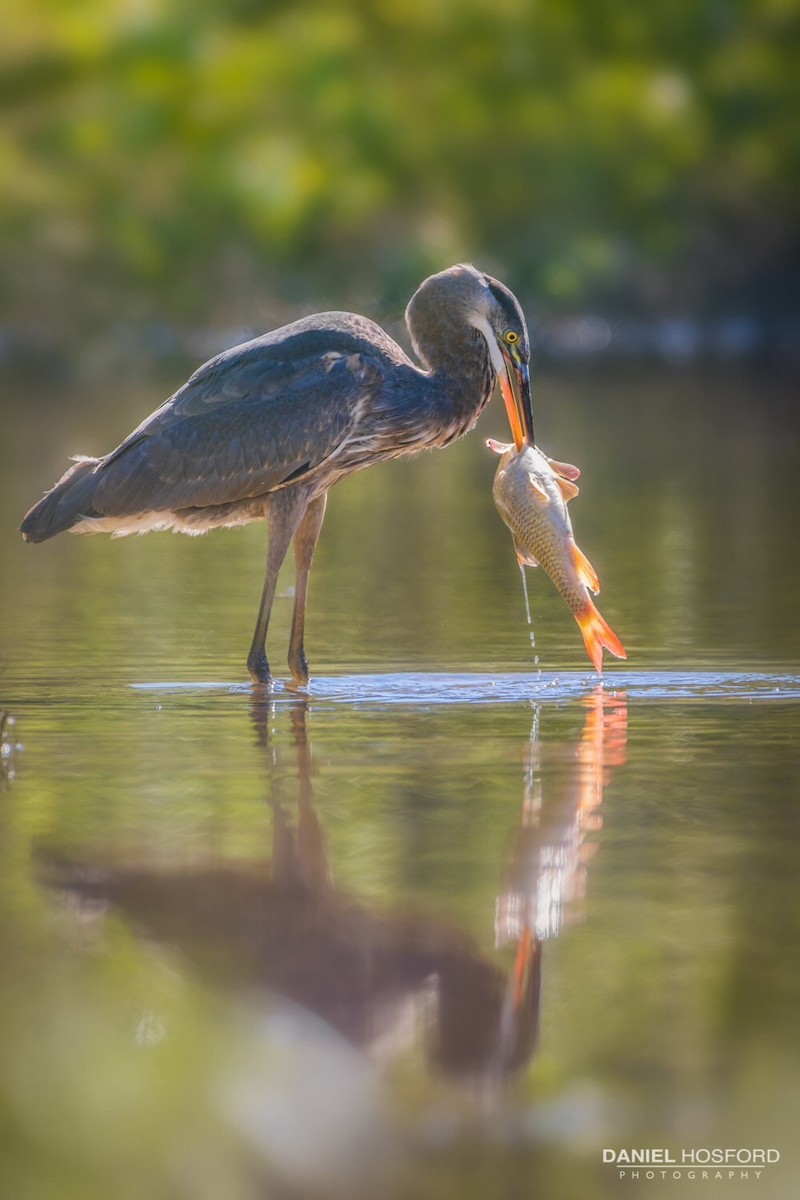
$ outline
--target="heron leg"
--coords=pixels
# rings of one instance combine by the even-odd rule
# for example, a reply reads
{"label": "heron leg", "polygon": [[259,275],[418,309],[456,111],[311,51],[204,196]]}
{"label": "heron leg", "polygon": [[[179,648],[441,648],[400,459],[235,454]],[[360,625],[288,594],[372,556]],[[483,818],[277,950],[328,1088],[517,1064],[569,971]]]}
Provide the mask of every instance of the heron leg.
{"label": "heron leg", "polygon": [[254,683],[268,685],[272,682],[266,652],[266,637],[280,569],[292,540],[303,519],[308,503],[306,494],[290,487],[272,494],[269,498],[267,511],[268,541],[265,579],[257,621],[247,660],[248,670]]}
{"label": "heron leg", "polygon": [[294,537],[294,547],[296,578],[295,583],[295,600],[289,648],[288,664],[295,682],[302,686],[307,685],[309,676],[308,665],[304,649],[304,627],[309,575],[314,553],[326,510],[327,492],[310,502]]}

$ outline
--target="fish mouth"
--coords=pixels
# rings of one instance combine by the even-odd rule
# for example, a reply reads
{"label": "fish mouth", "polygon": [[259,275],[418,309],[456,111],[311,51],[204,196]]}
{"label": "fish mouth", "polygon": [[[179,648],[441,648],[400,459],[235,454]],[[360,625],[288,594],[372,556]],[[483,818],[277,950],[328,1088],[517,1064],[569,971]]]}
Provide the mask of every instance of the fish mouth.
{"label": "fish mouth", "polygon": [[507,347],[501,346],[505,369],[499,381],[514,442],[518,451],[526,444],[535,445],[529,365],[519,358]]}

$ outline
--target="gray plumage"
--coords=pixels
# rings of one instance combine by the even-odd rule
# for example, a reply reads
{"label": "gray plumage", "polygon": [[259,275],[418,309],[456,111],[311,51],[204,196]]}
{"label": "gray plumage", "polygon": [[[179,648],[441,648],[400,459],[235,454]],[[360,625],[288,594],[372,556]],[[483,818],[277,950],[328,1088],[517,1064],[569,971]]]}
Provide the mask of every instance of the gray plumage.
{"label": "gray plumage", "polygon": [[[342,477],[371,463],[451,442],[471,429],[491,395],[497,374],[505,369],[514,380],[525,427],[533,434],[527,378],[528,340],[520,305],[503,285],[468,266],[458,266],[425,280],[409,304],[406,319],[420,367],[374,322],[355,314],[335,312],[312,315],[226,351],[201,366],[183,386],[109,454],[101,458],[80,458],[24,518],[20,529],[27,542],[41,542],[61,532],[109,532],[115,535],[169,528],[190,534],[267,517],[270,533],[267,579],[248,665],[255,681],[270,681],[264,646],[277,572],[293,537],[298,578],[289,665],[297,682],[308,681],[302,638],[307,578],[329,488]],[[513,348],[503,341],[511,329]]]}

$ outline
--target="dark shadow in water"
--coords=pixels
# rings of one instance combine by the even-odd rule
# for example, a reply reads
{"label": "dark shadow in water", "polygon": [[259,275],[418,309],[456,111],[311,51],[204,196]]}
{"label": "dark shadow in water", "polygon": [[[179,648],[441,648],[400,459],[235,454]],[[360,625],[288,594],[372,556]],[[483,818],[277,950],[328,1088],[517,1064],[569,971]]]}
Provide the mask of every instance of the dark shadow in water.
{"label": "dark shadow in water", "polygon": [[[429,1062],[446,1075],[498,1081],[531,1060],[538,1038],[543,942],[559,933],[566,918],[575,917],[585,895],[588,864],[597,844],[584,840],[602,824],[598,811],[611,770],[625,763],[626,699],[597,690],[583,701],[587,709],[581,736],[575,745],[540,744],[538,707],[528,747],[520,821],[512,836],[508,865],[495,908],[496,945],[516,944],[514,968],[506,970],[455,926],[406,906],[386,910],[335,885],[323,833],[314,805],[306,699],[277,707],[268,699],[251,699],[251,716],[267,773],[266,799],[272,811],[272,845],[268,862],[251,867],[215,865],[179,871],[69,863],[43,858],[47,882],[91,902],[101,901],[121,911],[141,934],[176,949],[197,978],[235,995],[277,994],[317,1015],[354,1045],[366,1051],[400,1045],[423,1019]],[[278,717],[290,721],[296,758],[290,784],[272,749],[268,727]],[[542,769],[544,754],[557,753],[561,769],[552,774]]]}

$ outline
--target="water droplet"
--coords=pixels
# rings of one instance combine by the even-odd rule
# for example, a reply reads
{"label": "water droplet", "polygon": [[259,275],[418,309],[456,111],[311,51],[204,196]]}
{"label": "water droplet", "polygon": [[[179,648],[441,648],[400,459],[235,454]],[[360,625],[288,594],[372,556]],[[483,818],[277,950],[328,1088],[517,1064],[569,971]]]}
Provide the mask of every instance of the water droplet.
{"label": "water droplet", "polygon": [[[528,625],[532,628],[532,621],[528,595],[526,574],[524,565],[520,564],[520,569],[526,616]],[[534,634],[532,630],[531,635],[531,639],[533,640]]]}
{"label": "water droplet", "polygon": [[536,651],[536,645],[535,632],[532,621],[527,584],[527,579],[524,565],[520,564],[520,569],[527,622],[530,630],[529,637],[533,655],[534,664],[537,668],[539,676],[541,673],[539,666],[539,657]]}

